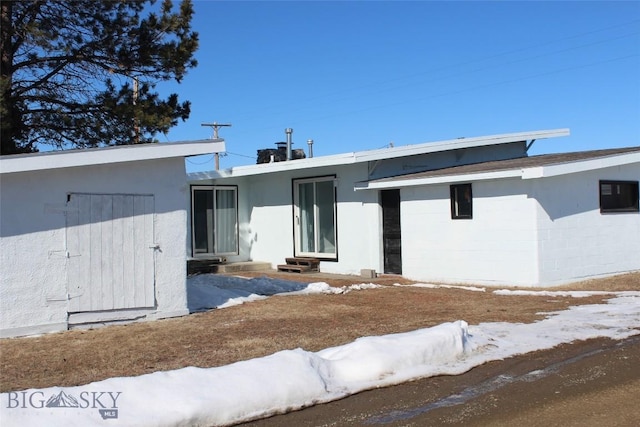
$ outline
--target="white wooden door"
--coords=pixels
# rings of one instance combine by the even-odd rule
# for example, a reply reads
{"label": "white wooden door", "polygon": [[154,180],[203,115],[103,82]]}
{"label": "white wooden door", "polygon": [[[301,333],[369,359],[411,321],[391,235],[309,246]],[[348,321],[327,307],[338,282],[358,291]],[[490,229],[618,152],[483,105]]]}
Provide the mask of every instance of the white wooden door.
{"label": "white wooden door", "polygon": [[68,273],[69,313],[150,307],[155,306],[154,225],[154,199],[153,195],[87,194],[69,194],[67,204],[67,249],[69,253]]}

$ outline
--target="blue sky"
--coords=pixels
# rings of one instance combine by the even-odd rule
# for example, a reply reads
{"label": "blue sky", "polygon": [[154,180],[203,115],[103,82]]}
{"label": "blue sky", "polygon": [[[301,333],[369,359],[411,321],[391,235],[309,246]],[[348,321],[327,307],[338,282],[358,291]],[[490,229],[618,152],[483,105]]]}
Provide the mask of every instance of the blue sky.
{"label": "blue sky", "polygon": [[[255,163],[256,151],[286,139],[284,129],[292,127],[294,148],[307,148],[306,140],[314,139],[314,156],[381,148],[393,142],[395,146],[458,138],[553,128],[570,128],[572,136],[535,142],[531,154],[636,145],[640,145],[640,1],[572,2],[304,2],[227,2],[194,0],[195,14],[192,28],[200,34],[199,66],[189,72],[180,85],[165,83],[158,86],[160,93],[178,92],[181,99],[192,101],[191,118],[171,130],[167,136],[159,135],[160,141],[182,141],[212,137],[212,130],[200,124],[213,122],[233,124],[219,132],[226,142],[228,154],[220,158],[221,168]],[[187,160],[188,171],[213,169],[212,155]]]}

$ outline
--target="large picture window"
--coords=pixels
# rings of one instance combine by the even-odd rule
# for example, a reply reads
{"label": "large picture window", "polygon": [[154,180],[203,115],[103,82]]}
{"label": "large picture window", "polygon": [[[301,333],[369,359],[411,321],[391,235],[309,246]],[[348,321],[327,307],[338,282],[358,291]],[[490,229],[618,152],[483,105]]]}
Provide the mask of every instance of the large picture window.
{"label": "large picture window", "polygon": [[295,228],[294,232],[296,256],[304,256],[333,259],[337,258],[336,235],[336,209],[334,183],[334,176],[294,180],[294,220]]}
{"label": "large picture window", "polygon": [[470,183],[468,184],[459,184],[450,186],[451,214],[451,219],[472,219],[472,187]]}
{"label": "large picture window", "polygon": [[192,198],[192,248],[194,257],[213,255],[237,255],[239,250],[238,239],[237,200],[237,188],[233,186],[193,186],[191,190]]}
{"label": "large picture window", "polygon": [[604,180],[599,182],[600,204],[601,213],[639,212],[639,186],[638,181],[614,181]]}

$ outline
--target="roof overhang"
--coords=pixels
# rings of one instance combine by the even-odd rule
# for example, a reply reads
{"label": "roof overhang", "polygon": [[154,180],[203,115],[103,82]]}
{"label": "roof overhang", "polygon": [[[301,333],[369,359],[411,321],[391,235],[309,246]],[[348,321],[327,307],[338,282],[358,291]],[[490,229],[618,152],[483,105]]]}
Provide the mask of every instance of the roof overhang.
{"label": "roof overhang", "polygon": [[200,172],[189,174],[189,180],[195,181],[199,180],[256,175],[329,166],[344,165],[389,159],[461,149],[511,143],[571,135],[569,129],[554,129],[514,133],[448,140],[364,151],[278,162],[235,167],[228,169],[216,171]]}
{"label": "roof overhang", "polygon": [[513,178],[525,180],[550,177],[631,164],[640,164],[640,151],[624,153],[590,159],[549,165],[469,173],[456,173],[427,177],[408,178],[404,177],[386,178],[375,180],[355,183],[354,190],[375,190],[441,184],[450,184],[464,182],[495,180]]}
{"label": "roof overhang", "polygon": [[86,149],[79,149],[4,156],[0,157],[0,174],[10,173],[54,169],[93,165],[108,164],[191,156],[216,153],[225,151],[225,144],[224,139],[208,139],[202,140],[167,143],[156,143],[116,146]]}
{"label": "roof overhang", "polygon": [[522,172],[522,179],[533,179],[564,175],[592,170],[602,169],[610,167],[621,166],[629,164],[640,163],[640,151],[636,152],[621,154],[604,157],[561,164],[544,166],[524,169]]}

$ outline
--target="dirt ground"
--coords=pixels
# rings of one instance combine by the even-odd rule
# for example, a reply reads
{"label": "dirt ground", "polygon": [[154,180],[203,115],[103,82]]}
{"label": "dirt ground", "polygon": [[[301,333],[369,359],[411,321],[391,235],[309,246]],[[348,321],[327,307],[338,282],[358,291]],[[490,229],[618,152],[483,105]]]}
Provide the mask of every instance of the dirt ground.
{"label": "dirt ground", "polygon": [[640,396],[640,335],[623,340],[612,340],[601,338],[561,345],[557,347],[486,363],[460,375],[429,377],[388,387],[371,389],[342,399],[296,411],[244,423],[241,427],[342,427],[376,425],[391,427],[458,426],[469,427],[548,427],[552,426],[575,427],[637,427],[640,419],[640,408],[633,397]]}
{"label": "dirt ground", "polygon": [[[493,294],[489,288],[484,292],[440,288],[436,289],[392,285],[399,283],[404,285],[412,283],[399,277],[388,276],[364,280],[358,277],[320,275],[316,276],[262,272],[242,275],[258,276],[263,275],[303,281],[323,281],[338,287],[366,281],[386,285],[382,288],[331,295],[280,296],[219,310],[214,310],[178,318],[85,330],[75,330],[35,337],[0,339],[0,392],[55,386],[69,387],[118,376],[134,376],[156,371],[176,369],[188,366],[213,367],[271,354],[284,349],[300,348],[313,351],[350,342],[359,337],[404,332],[461,319],[471,324],[500,321],[513,322],[532,322],[544,317],[544,312],[562,310],[571,305],[601,303],[607,296],[594,296],[582,298],[536,296],[501,296]],[[569,290],[640,290],[640,272],[578,283],[556,289]]]}

